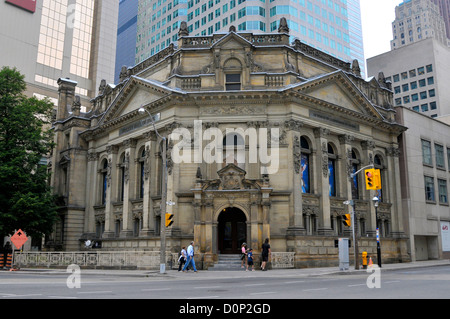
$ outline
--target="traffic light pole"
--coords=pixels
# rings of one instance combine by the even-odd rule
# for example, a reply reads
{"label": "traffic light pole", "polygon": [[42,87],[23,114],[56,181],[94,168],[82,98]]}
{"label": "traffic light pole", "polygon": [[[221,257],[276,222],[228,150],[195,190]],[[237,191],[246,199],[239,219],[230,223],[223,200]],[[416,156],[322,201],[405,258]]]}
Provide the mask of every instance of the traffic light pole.
{"label": "traffic light pole", "polygon": [[[359,252],[359,248],[357,240],[357,234],[355,214],[355,206],[353,198],[353,191],[352,194],[350,202],[352,209],[352,228],[354,247],[354,248],[355,270],[359,270],[360,267],[359,262],[359,256],[358,258]],[[368,168],[372,168],[375,166],[372,164],[369,165],[364,167],[360,169],[354,173],[350,173],[351,181],[352,189],[353,187],[353,178],[359,173],[363,170]]]}
{"label": "traffic light pole", "polygon": [[166,238],[165,215],[166,211],[167,191],[167,158],[166,154],[167,150],[167,138],[160,135],[155,125],[152,114],[148,110],[141,106],[138,111],[140,114],[144,114],[145,112],[149,115],[153,125],[154,130],[157,136],[161,138],[163,143],[162,152],[163,180],[162,178],[162,191],[160,207],[160,262],[160,272],[161,274],[165,273],[166,263]]}
{"label": "traffic light pole", "polygon": [[355,266],[355,270],[359,270],[359,257],[358,259],[359,252],[359,248],[357,240],[357,234],[355,218],[355,207],[353,199],[353,195],[352,198],[351,202],[352,212],[352,229],[354,248],[354,252]]}

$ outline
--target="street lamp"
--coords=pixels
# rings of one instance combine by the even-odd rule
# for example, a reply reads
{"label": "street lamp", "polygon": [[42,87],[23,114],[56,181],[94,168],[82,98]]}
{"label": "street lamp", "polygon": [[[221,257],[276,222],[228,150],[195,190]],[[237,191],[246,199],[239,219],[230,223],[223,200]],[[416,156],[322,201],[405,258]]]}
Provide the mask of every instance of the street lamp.
{"label": "street lamp", "polygon": [[377,253],[378,265],[381,269],[381,254],[380,243],[379,224],[378,214],[377,210],[379,205],[379,199],[376,195],[372,200],[375,208],[376,222],[376,230],[377,248]]}
{"label": "street lamp", "polygon": [[167,199],[167,161],[166,150],[167,146],[166,144],[167,138],[160,135],[155,125],[152,114],[148,110],[141,106],[138,110],[138,114],[143,114],[147,113],[149,115],[153,125],[154,130],[157,136],[162,139],[163,143],[162,158],[163,173],[162,186],[162,193],[160,207],[161,216],[160,221],[160,239],[161,243],[160,248],[160,274],[165,273],[166,261],[166,255],[165,251],[166,249],[166,245],[165,218],[164,218],[166,211]]}

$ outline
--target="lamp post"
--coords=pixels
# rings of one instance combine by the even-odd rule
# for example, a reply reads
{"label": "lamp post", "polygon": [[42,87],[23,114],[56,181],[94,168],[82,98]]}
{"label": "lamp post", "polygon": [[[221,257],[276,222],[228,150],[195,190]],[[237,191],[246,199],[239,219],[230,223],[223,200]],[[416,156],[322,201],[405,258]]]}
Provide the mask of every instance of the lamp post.
{"label": "lamp post", "polygon": [[377,248],[377,253],[378,265],[381,269],[381,256],[380,241],[379,226],[379,222],[377,210],[379,203],[379,199],[376,195],[372,200],[375,208],[376,222],[376,230]]}
{"label": "lamp post", "polygon": [[[357,239],[357,228],[356,230],[357,224],[355,218],[355,204],[353,200],[353,193],[351,198],[350,203],[352,207],[352,224],[354,240],[354,244],[355,264],[355,270],[359,270],[359,259],[358,254],[359,256],[359,249]],[[357,172],[350,173],[351,183],[353,189],[353,178],[363,170],[370,167],[373,168],[373,164],[370,164],[366,166],[356,171]]]}
{"label": "lamp post", "polygon": [[143,114],[147,113],[149,115],[153,125],[154,130],[157,136],[162,139],[163,143],[162,156],[163,176],[162,183],[162,191],[160,207],[161,220],[160,221],[160,239],[161,243],[160,248],[160,273],[165,273],[166,255],[165,251],[166,249],[166,242],[165,219],[167,194],[167,159],[166,152],[167,146],[166,144],[167,138],[160,135],[155,125],[152,114],[148,110],[141,106],[138,110],[139,114]]}

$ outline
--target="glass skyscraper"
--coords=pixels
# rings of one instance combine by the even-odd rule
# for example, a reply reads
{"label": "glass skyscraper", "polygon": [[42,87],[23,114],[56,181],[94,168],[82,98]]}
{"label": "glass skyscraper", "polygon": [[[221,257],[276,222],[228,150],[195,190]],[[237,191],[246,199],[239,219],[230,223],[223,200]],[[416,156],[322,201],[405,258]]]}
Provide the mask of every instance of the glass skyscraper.
{"label": "glass skyscraper", "polygon": [[117,37],[116,60],[114,82],[118,84],[120,73],[122,66],[133,66],[135,59],[135,52],[138,6],[136,0],[120,0],[119,5],[119,11],[118,24]]}
{"label": "glass skyscraper", "polygon": [[236,27],[237,32],[249,31],[255,33],[264,33],[277,32],[280,18],[286,17],[290,30],[291,39],[297,38],[306,43],[331,55],[346,61],[358,59],[363,75],[365,62],[363,48],[360,7],[359,0],[140,0],[137,21],[137,30],[135,64],[136,64],[165,48],[172,42],[176,42],[179,25],[182,21],[186,21],[190,35],[210,35],[214,33],[227,31],[232,24]]}

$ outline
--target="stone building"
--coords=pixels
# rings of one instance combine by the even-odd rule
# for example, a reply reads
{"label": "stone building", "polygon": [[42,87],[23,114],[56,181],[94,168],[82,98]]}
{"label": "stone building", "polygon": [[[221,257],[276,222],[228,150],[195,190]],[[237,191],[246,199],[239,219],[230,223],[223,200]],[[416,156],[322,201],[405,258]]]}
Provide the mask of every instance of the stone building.
{"label": "stone building", "polygon": [[[118,86],[103,84],[88,113],[81,113],[74,92],[76,82],[59,78],[59,106],[54,126],[57,145],[52,158],[52,183],[61,203],[60,217],[50,243],[61,250],[81,250],[86,238],[101,243],[101,250],[125,250],[156,251],[160,250],[161,192],[162,179],[167,177],[167,200],[176,203],[166,209],[174,215],[174,223],[166,229],[166,248],[174,253],[194,239],[197,265],[205,269],[213,265],[221,254],[236,253],[244,240],[257,255],[265,238],[269,238],[273,252],[290,252],[296,267],[338,265],[338,251],[334,243],[341,237],[351,237],[352,231],[341,222],[342,216],[351,209],[342,202],[354,198],[359,249],[376,255],[374,191],[366,191],[363,174],[350,178],[350,174],[370,164],[381,169],[383,187],[377,215],[381,223],[383,262],[408,261],[400,189],[398,137],[406,128],[395,121],[392,92],[381,73],[378,79],[367,81],[361,78],[358,62],[344,62],[297,40],[290,44],[287,23],[282,18],[278,33],[262,34],[242,33],[231,27],[229,32],[205,36],[190,36],[182,23],[177,47],[172,45],[132,68],[124,67]],[[167,176],[163,176],[161,136],[168,136]],[[155,119],[156,134],[149,115],[138,113],[143,106]],[[183,137],[174,138],[174,132],[183,132]]]}

